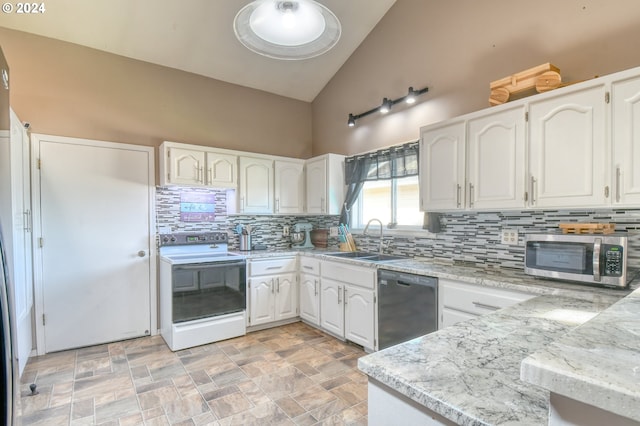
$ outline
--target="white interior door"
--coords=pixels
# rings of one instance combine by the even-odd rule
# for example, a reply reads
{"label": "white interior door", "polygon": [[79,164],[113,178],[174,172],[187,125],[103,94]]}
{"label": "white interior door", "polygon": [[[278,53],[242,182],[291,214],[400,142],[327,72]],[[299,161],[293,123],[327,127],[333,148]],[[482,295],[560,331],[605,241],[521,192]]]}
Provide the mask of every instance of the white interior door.
{"label": "white interior door", "polygon": [[65,138],[56,138],[40,136],[34,146],[40,166],[38,182],[41,246],[39,256],[41,266],[40,285],[42,291],[43,337],[45,351],[49,352],[125,339],[150,334],[152,328],[151,279],[156,273],[151,271],[150,235],[152,216],[151,190],[154,177],[152,148]]}

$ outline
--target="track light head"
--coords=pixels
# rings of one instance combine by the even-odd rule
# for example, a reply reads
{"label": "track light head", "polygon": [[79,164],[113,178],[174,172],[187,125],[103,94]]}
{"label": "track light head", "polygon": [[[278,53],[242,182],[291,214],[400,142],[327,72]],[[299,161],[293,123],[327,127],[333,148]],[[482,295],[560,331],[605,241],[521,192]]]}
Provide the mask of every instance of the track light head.
{"label": "track light head", "polygon": [[413,87],[409,87],[407,96],[405,98],[405,102],[408,104],[414,104],[416,101],[416,91],[414,91]]}
{"label": "track light head", "polygon": [[380,107],[380,111],[383,115],[384,114],[388,113],[391,109],[392,103],[389,99],[385,97],[382,102],[381,106]]}
{"label": "track light head", "polygon": [[350,112],[348,120],[348,126],[350,127],[354,127],[355,125],[355,117]]}

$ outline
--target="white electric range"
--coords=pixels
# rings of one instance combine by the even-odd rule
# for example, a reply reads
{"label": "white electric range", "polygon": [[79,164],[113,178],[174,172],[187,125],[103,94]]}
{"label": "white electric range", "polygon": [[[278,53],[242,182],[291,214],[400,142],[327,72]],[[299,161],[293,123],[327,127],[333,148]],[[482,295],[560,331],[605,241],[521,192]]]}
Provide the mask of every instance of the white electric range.
{"label": "white electric range", "polygon": [[171,350],[175,351],[210,343],[246,334],[246,260],[244,256],[228,252],[227,236],[226,232],[208,232],[204,233],[180,233],[160,235],[160,318],[161,334]]}

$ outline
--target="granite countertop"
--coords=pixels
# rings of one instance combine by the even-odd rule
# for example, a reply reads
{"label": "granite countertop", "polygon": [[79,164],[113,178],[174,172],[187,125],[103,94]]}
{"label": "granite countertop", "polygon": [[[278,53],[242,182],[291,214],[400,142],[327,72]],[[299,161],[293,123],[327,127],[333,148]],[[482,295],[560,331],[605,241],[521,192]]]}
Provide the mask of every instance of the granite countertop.
{"label": "granite countertop", "polygon": [[358,366],[364,373],[433,411],[461,425],[498,425],[502,424],[535,425],[547,424],[549,391],[520,380],[520,364],[527,356],[550,345],[578,326],[609,307],[610,303],[584,300],[554,295],[543,295],[470,321],[463,322],[430,334],[358,359]]}
{"label": "granite countertop", "polygon": [[521,374],[522,380],[535,384],[556,393],[573,399],[632,419],[640,422],[640,290],[636,290],[629,296],[621,300],[595,318],[526,358],[522,363]]}

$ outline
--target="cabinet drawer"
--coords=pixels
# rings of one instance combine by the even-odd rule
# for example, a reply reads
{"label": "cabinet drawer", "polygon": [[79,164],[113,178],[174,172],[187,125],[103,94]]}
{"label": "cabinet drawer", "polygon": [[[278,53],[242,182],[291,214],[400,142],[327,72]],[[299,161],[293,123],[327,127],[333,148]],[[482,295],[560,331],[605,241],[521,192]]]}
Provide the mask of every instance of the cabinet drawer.
{"label": "cabinet drawer", "polygon": [[320,275],[320,261],[319,259],[302,256],[300,259],[300,272],[309,274]]}
{"label": "cabinet drawer", "polygon": [[262,260],[250,260],[248,264],[248,272],[249,276],[270,275],[288,272],[296,272],[297,269],[296,264],[296,257],[288,257],[286,258],[274,258]]}
{"label": "cabinet drawer", "polygon": [[371,289],[375,289],[375,269],[359,267],[337,262],[325,261],[322,264],[322,277],[326,277],[338,281]]}
{"label": "cabinet drawer", "polygon": [[534,296],[528,294],[498,289],[447,281],[441,279],[439,282],[439,289],[443,307],[455,309],[469,313],[481,315],[492,312],[505,307],[511,306]]}

